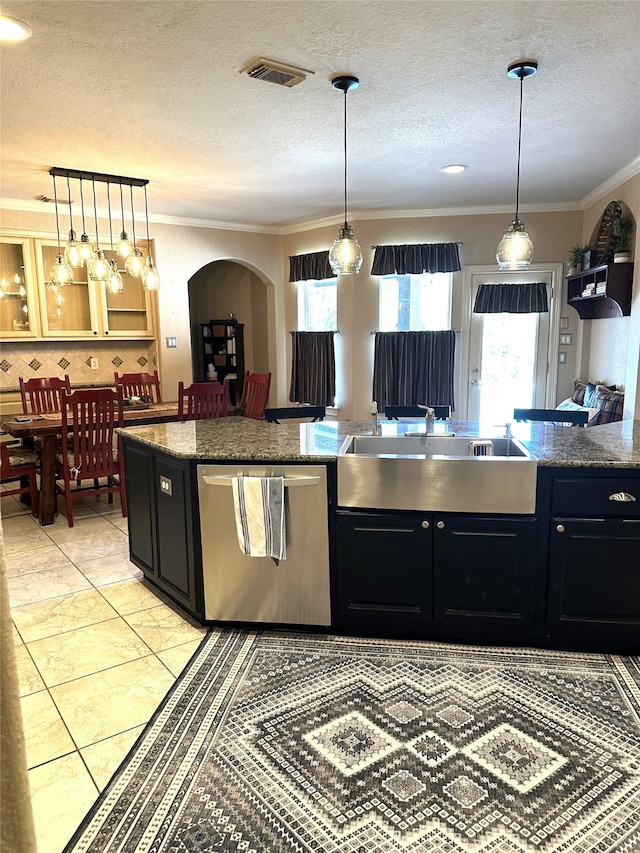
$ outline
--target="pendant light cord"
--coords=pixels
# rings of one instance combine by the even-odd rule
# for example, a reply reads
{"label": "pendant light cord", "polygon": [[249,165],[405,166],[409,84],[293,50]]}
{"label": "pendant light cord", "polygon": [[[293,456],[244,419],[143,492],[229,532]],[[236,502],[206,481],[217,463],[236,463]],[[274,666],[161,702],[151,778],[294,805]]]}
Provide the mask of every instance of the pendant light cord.
{"label": "pendant light cord", "polygon": [[57,240],[58,244],[59,256],[61,253],[61,246],[60,237],[59,220],[58,205],[56,185],[56,179],[54,174],[53,178],[54,196],[55,212],[56,218]]}
{"label": "pendant light cord", "polygon": [[110,197],[110,185],[107,181],[107,190],[108,208],[109,226],[110,238],[110,242],[111,250],[113,251],[113,245],[112,222],[111,212]]}
{"label": "pendant light cord", "polygon": [[132,231],[134,250],[138,247],[136,245],[135,224],[134,208],[133,199],[133,186],[134,185],[130,184],[131,209],[132,215]]}
{"label": "pendant light cord", "polygon": [[518,220],[519,216],[519,200],[520,178],[521,141],[522,137],[522,123],[523,101],[523,88],[524,74],[522,70],[519,75],[520,81],[520,97],[519,120],[518,143],[517,168],[516,197],[516,204],[515,219]]}
{"label": "pendant light cord", "polygon": [[83,181],[80,177],[80,184],[81,206],[82,215],[83,231],[83,235],[86,235],[85,212],[84,204],[83,189]]}
{"label": "pendant light cord", "polygon": [[347,95],[348,89],[345,89],[344,94],[344,221],[346,226],[348,221],[347,212]]}
{"label": "pendant light cord", "polygon": [[147,256],[150,256],[150,246],[149,225],[148,210],[147,191],[147,187],[145,183],[144,188],[145,210],[146,224],[147,246]]}
{"label": "pendant light cord", "polygon": [[69,201],[70,228],[71,232],[73,232],[72,209],[71,195],[70,184],[70,179],[67,173],[67,182]]}
{"label": "pendant light cord", "polygon": [[100,248],[99,243],[99,234],[98,227],[97,210],[96,197],[95,184],[95,180],[92,176],[93,201],[94,203],[94,217],[96,232],[96,248],[97,252]]}

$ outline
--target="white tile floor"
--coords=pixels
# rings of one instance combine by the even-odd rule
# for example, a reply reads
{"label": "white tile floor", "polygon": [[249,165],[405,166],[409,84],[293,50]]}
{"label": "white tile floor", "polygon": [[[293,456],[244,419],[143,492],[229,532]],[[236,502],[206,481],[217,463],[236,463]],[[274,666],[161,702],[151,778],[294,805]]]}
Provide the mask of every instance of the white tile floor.
{"label": "white tile floor", "polygon": [[117,496],[109,506],[106,496],[74,502],[75,527],[70,528],[62,511],[53,525],[43,527],[13,496],[0,496],[10,600],[14,627],[31,790],[39,853],[60,853],[100,791],[105,786],[207,631],[191,622],[151,590],[128,557],[127,521],[122,517]]}

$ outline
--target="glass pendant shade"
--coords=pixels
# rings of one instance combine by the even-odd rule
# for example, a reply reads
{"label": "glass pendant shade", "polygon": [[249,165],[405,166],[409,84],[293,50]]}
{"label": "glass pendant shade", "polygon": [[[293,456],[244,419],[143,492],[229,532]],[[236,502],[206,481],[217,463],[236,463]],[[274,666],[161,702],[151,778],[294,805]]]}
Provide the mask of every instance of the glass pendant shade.
{"label": "glass pendant shade", "polygon": [[160,276],[155,266],[151,255],[148,255],[143,269],[141,275],[142,284],[145,289],[151,291],[155,291],[159,290],[160,282]]}
{"label": "glass pendant shade", "polygon": [[331,267],[334,272],[343,274],[353,274],[358,273],[362,265],[363,259],[362,251],[352,227],[346,221],[341,227],[329,253],[329,262]]}
{"label": "glass pendant shade", "polygon": [[88,274],[90,279],[94,281],[107,281],[111,273],[111,267],[102,250],[98,249],[88,265]]}
{"label": "glass pendant shade", "polygon": [[50,272],[50,281],[55,284],[60,285],[65,285],[70,284],[73,280],[73,270],[65,260],[63,256],[59,253]]}
{"label": "glass pendant shade", "polygon": [[127,258],[133,251],[133,246],[131,242],[128,238],[127,232],[123,230],[120,235],[118,242],[117,240],[116,248],[117,254],[122,257]]}
{"label": "glass pendant shade", "polygon": [[142,253],[136,246],[132,253],[127,258],[125,262],[125,269],[127,273],[133,277],[140,277],[143,269],[145,265]]}
{"label": "glass pendant shade", "polygon": [[76,234],[72,228],[69,232],[69,238],[64,251],[64,257],[67,264],[73,268],[78,268],[82,266],[84,262],[81,252],[81,247],[76,238]]}
{"label": "glass pendant shade", "polygon": [[519,219],[514,219],[510,224],[497,249],[496,257],[500,270],[521,270],[528,269],[533,257],[534,247],[525,229],[524,223]]}
{"label": "glass pendant shade", "polygon": [[88,263],[93,258],[94,254],[94,250],[93,245],[90,241],[88,235],[85,233],[81,235],[80,246],[80,252],[82,259],[84,263]]}
{"label": "glass pendant shade", "polygon": [[110,263],[110,272],[109,277],[106,282],[106,288],[109,293],[113,295],[117,295],[123,292],[124,288],[124,283],[116,263],[114,259]]}

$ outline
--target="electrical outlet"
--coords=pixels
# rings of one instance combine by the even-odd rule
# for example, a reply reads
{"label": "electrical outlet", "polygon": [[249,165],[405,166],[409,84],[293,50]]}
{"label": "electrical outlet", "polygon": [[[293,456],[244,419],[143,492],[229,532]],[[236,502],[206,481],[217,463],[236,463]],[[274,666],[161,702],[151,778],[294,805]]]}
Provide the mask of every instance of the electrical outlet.
{"label": "electrical outlet", "polygon": [[91,358],[90,361],[90,368],[95,370],[99,369],[99,362],[97,358]]}

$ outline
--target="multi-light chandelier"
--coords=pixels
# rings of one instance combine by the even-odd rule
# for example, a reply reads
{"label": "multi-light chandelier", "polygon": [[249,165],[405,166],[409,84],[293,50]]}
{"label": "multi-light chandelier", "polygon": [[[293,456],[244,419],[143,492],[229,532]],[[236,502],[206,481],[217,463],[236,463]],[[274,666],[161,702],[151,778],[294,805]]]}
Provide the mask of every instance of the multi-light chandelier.
{"label": "multi-light chandelier", "polygon": [[[93,281],[104,283],[108,292],[115,295],[123,292],[124,283],[115,259],[108,260],[100,243],[96,183],[106,184],[106,196],[109,224],[109,239],[111,250],[125,259],[124,264],[127,275],[140,278],[144,289],[154,291],[159,289],[160,278],[151,253],[149,227],[147,188],[148,180],[56,167],[50,169],[53,181],[58,253],[48,279],[55,286],[68,285],[74,280],[74,269],[86,266],[88,278]],[[134,187],[144,188],[144,198],[147,244],[146,260],[136,244],[135,229]],[[69,201],[69,234],[67,242],[63,249],[60,236],[60,216],[56,182],[59,177],[66,178]],[[71,196],[71,180],[78,181],[82,216],[82,233],[79,242],[73,226],[73,216]],[[88,236],[85,216],[84,181],[91,183],[95,229],[95,247]],[[111,205],[111,189],[118,186],[122,221],[120,238],[114,247]],[[130,189],[130,207],[133,239],[129,240],[126,230],[123,186]]]}
{"label": "multi-light chandelier", "polygon": [[507,270],[523,270],[529,268],[533,255],[533,245],[522,221],[519,216],[520,165],[522,130],[523,80],[537,73],[538,63],[533,61],[522,61],[509,65],[507,72],[508,76],[520,79],[520,100],[518,142],[517,165],[516,198],[515,217],[510,223],[507,230],[497,248],[496,257],[500,269]]}

